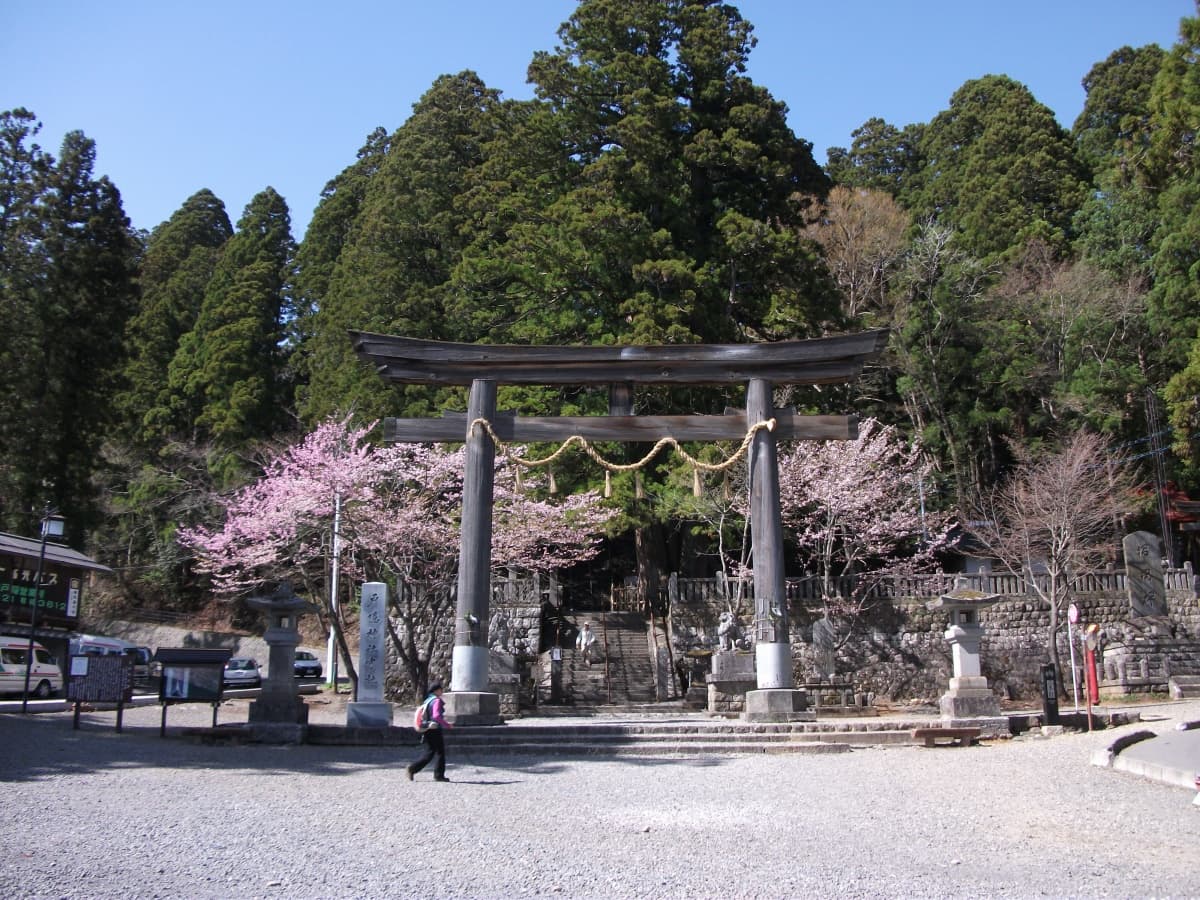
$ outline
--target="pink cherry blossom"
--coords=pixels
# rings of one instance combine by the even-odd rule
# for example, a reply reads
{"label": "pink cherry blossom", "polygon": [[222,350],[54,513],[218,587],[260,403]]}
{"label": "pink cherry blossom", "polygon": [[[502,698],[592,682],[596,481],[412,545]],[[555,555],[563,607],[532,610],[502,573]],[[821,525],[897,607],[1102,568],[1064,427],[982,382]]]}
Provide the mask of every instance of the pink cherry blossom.
{"label": "pink cherry blossom", "polygon": [[[340,501],[341,566],[347,577],[363,580],[403,579],[445,583],[451,581],[457,566],[462,488],[463,452],[422,445],[373,446],[367,438],[374,426],[352,427],[348,419],[329,419],[302,440],[270,457],[260,478],[224,500],[225,519],[221,527],[184,529],[179,540],[197,554],[199,571],[209,575],[218,594],[236,595],[257,589],[263,582],[288,578],[310,584],[323,580],[331,556],[334,512]],[[515,489],[511,468],[497,463],[492,566],[545,572],[585,560],[596,554],[600,535],[610,515],[596,493],[582,493],[551,503]]]}

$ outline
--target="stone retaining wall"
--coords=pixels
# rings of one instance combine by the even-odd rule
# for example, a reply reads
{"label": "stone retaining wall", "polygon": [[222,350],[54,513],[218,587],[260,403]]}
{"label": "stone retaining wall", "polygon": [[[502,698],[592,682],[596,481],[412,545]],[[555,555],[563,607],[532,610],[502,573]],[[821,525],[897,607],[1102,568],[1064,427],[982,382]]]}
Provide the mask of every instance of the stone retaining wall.
{"label": "stone retaining wall", "polygon": [[[502,696],[502,715],[515,714],[522,683],[528,676],[528,660],[536,658],[541,636],[541,606],[501,605],[492,607],[488,630],[490,655],[489,676],[495,680],[494,690]],[[426,620],[417,623],[418,645],[427,647],[430,629],[434,632],[432,657],[429,666],[429,680],[441,680],[449,686],[454,638],[453,612],[433,624]],[[415,698],[416,690],[389,639],[385,664],[386,696],[394,702],[406,702]],[[391,625],[399,634],[402,627],[401,621],[392,616]],[[517,596],[516,602],[528,601],[527,597]],[[510,676],[518,676],[515,683]]]}
{"label": "stone retaining wall", "polygon": [[[928,611],[927,598],[879,602],[861,616],[848,638],[843,631],[833,652],[834,674],[853,678],[855,692],[870,692],[882,699],[933,702],[945,691],[952,672],[951,650],[943,635],[948,621],[944,611]],[[1126,672],[1130,688],[1144,665],[1148,667],[1147,683],[1166,691],[1166,674],[1200,674],[1200,605],[1194,592],[1174,591],[1168,593],[1169,615],[1161,620],[1130,620],[1128,599],[1123,596],[1093,596],[1076,599],[1081,625],[1096,623],[1101,628],[1101,666],[1110,661],[1111,678]],[[985,631],[980,650],[982,672],[994,692],[1007,699],[1034,700],[1040,696],[1040,666],[1048,660],[1049,609],[1037,598],[1016,595],[982,611],[979,620]],[[699,645],[715,647],[717,621],[727,603],[717,597],[705,605],[692,600],[671,611],[677,654]],[[813,624],[820,616],[820,611],[794,604],[790,610],[793,664],[796,683],[822,680],[821,668],[828,665],[812,642]],[[1065,679],[1069,682],[1070,651],[1064,622],[1056,640]],[[748,616],[742,615],[743,628],[748,625]]]}

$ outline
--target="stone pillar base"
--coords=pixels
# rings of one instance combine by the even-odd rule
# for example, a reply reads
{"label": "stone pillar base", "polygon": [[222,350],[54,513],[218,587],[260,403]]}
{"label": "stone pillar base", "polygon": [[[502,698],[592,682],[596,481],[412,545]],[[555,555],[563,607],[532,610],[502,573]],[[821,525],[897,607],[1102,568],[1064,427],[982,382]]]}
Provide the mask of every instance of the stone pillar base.
{"label": "stone pillar base", "polygon": [[500,714],[500,698],[498,693],[460,691],[452,691],[445,694],[443,698],[446,706],[445,714],[448,721],[453,725],[501,725],[504,721]]}
{"label": "stone pillar base", "polygon": [[743,720],[750,722],[774,722],[815,721],[816,717],[815,713],[808,709],[807,694],[804,690],[778,688],[780,689],[760,689],[747,692],[745,696],[745,710]]}
{"label": "stone pillar base", "polygon": [[740,680],[723,680],[712,674],[707,675],[707,711],[711,714],[724,716],[739,715],[745,711],[745,697],[747,693],[756,689],[756,682],[752,672],[750,675]]}
{"label": "stone pillar base", "polygon": [[979,676],[961,676],[950,679],[948,692],[940,698],[940,709],[943,718],[994,718],[1000,716],[999,701],[988,687],[986,678]]}
{"label": "stone pillar base", "polygon": [[793,683],[792,670],[791,645],[786,642],[764,642],[755,644],[755,667],[759,689],[767,690],[790,690]]}
{"label": "stone pillar base", "polygon": [[259,743],[282,744],[294,744],[305,743],[308,725],[304,724],[293,724],[277,722],[261,722],[248,724],[246,728],[250,741]]}
{"label": "stone pillar base", "polygon": [[373,702],[361,701],[347,703],[347,727],[378,728],[390,728],[393,723],[393,707],[391,703],[385,702]]}
{"label": "stone pillar base", "polygon": [[260,699],[251,701],[248,710],[248,723],[253,724],[293,724],[306,725],[308,721],[308,706],[296,693],[282,695],[274,694],[269,696],[265,693]]}
{"label": "stone pillar base", "polygon": [[976,717],[961,717],[955,718],[941,717],[940,726],[948,728],[961,728],[968,727],[979,728],[981,732],[980,737],[986,739],[1007,738],[1012,736],[1012,731],[1009,720],[1005,715],[991,717],[984,716]]}

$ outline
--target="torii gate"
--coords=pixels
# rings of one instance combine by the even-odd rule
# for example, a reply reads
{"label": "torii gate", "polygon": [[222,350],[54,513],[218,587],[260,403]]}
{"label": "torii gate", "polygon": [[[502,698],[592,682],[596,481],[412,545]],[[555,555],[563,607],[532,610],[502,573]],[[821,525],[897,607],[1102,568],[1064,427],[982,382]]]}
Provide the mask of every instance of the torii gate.
{"label": "torii gate", "polygon": [[[604,441],[739,440],[750,434],[750,516],[755,587],[754,625],[758,689],[747,694],[746,718],[761,721],[809,718],[805,693],[794,689],[785,591],[776,448],[778,439],[852,439],[858,430],[855,418],[842,416],[803,416],[773,407],[774,384],[828,384],[849,382],[884,349],[887,330],[808,340],[745,344],[644,346],[528,346],[449,343],[350,331],[356,352],[390,382],[470,386],[468,413],[445,413],[441,419],[385,419],[385,439],[396,443],[466,442],[457,610],[448,711],[459,724],[499,723],[499,694],[488,692],[488,647],[479,638],[489,619],[495,437],[504,442],[563,441],[572,436]],[[582,417],[518,417],[496,413],[497,384],[608,385],[610,392],[610,415]],[[636,416],[631,413],[633,384],[728,384],[747,383],[746,409],[721,415]]]}

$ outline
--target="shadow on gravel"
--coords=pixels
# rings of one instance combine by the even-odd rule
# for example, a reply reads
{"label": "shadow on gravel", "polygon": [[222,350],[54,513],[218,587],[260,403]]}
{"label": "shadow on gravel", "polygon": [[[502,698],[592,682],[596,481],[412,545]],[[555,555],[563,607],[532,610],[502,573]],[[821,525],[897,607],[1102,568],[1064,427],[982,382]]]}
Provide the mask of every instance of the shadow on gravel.
{"label": "shadow on gravel", "polygon": [[501,771],[513,771],[533,775],[556,775],[566,770],[568,764],[577,765],[592,763],[619,763],[625,766],[648,767],[668,767],[709,768],[721,766],[734,761],[733,757],[707,757],[703,758],[658,756],[617,756],[601,754],[569,754],[556,758],[550,748],[545,755],[502,753],[491,756],[475,747],[468,751],[457,751],[452,742],[447,741],[447,750],[449,765],[484,767]]}
{"label": "shadow on gravel", "polygon": [[[44,780],[67,774],[75,775],[138,768],[193,769],[258,772],[264,774],[299,774],[336,777],[366,767],[391,775],[413,759],[415,747],[389,747],[196,743],[181,736],[182,728],[168,725],[166,737],[161,737],[158,726],[125,723],[121,732],[116,732],[114,715],[82,719],[80,730],[73,729],[71,715],[40,715],[0,714],[0,783]],[[471,767],[530,777],[558,777],[576,764],[619,762],[626,766],[708,768],[731,762],[728,758],[620,757],[576,754],[553,759],[551,748],[545,755],[490,754],[478,748],[458,750],[450,739],[447,744],[450,775],[460,769],[458,780],[485,786],[512,783],[500,778],[470,778]]]}
{"label": "shadow on gravel", "polygon": [[158,727],[124,725],[122,732],[115,731],[115,716],[105,725],[86,723],[74,731],[70,716],[36,716],[0,715],[0,782],[37,781],[65,774],[83,774],[134,768],[245,770],[266,773],[338,776],[367,766],[392,771],[408,763],[412,748],[360,747],[323,747],[307,745],[268,745],[264,744],[208,745],[193,743],[168,726],[167,737],[160,737]]}

